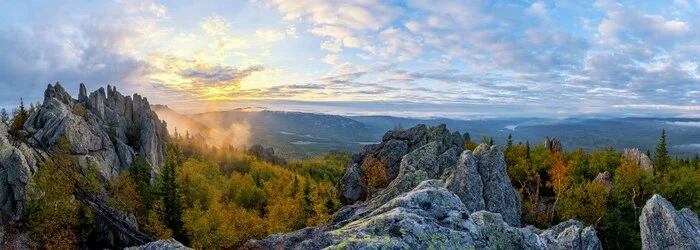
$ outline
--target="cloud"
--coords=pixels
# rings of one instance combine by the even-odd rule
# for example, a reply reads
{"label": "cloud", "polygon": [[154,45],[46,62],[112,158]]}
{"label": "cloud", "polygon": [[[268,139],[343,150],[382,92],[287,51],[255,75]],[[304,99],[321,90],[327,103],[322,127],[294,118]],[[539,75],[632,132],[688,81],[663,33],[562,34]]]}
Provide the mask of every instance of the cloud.
{"label": "cloud", "polygon": [[200,24],[201,29],[207,34],[217,36],[225,35],[228,31],[230,24],[225,18],[217,14],[211,16],[204,19]]}
{"label": "cloud", "polygon": [[527,10],[528,13],[539,16],[544,16],[547,14],[546,5],[543,1],[536,1],[538,2],[534,2]]}
{"label": "cloud", "polygon": [[256,30],[255,35],[259,38],[269,43],[276,42],[284,39],[285,38],[285,34],[275,30],[261,28]]}
{"label": "cloud", "polygon": [[[128,48],[160,34],[151,30],[153,24],[168,16],[165,8],[159,5],[141,3],[137,5],[129,5],[133,2],[124,2],[123,5],[114,6],[114,12],[101,16],[89,16],[74,22],[56,21],[50,16],[45,17],[46,22],[30,23],[9,23],[5,26],[0,26],[0,45],[4,51],[0,56],[0,94],[0,106],[16,105],[21,95],[27,101],[40,101],[43,96],[42,90],[50,83],[60,81],[71,91],[77,92],[78,83],[83,82],[89,85],[127,85],[137,83],[141,76],[150,72],[152,68],[147,62],[133,56]],[[129,18],[132,22],[121,22],[116,18]]]}

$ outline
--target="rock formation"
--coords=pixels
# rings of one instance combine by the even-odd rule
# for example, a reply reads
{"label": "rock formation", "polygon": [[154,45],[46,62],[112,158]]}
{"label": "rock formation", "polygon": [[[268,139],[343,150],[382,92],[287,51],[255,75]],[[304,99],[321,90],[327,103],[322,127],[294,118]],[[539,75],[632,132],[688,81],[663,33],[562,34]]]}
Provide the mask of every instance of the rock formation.
{"label": "rock formation", "polygon": [[261,145],[257,144],[252,146],[247,150],[249,154],[256,156],[258,159],[269,162],[275,164],[282,165],[286,165],[287,161],[283,158],[275,154],[274,149],[272,148],[266,148]]}
{"label": "rock formation", "polygon": [[634,162],[643,169],[648,172],[653,173],[654,169],[654,166],[649,156],[644,153],[637,148],[625,148],[622,156],[623,156],[624,159]]}
{"label": "rock formation", "polygon": [[83,164],[97,163],[102,177],[106,179],[110,179],[118,174],[120,169],[128,169],[136,157],[143,157],[153,168],[154,174],[159,173],[159,168],[163,163],[168,140],[168,135],[166,124],[160,121],[155,113],[151,110],[147,99],[135,94],[131,97],[123,95],[117,91],[115,87],[107,86],[107,93],[102,87],[88,95],[85,86],[81,83],[78,100],[72,99],[60,84],[47,86],[45,93],[43,106],[31,115],[24,125],[24,129],[32,136],[28,143],[34,148],[50,148],[55,146],[59,137],[65,136],[70,144],[70,151]]}
{"label": "rock formation", "polygon": [[676,210],[671,203],[659,195],[654,194],[646,203],[639,218],[642,242],[642,249],[700,249],[700,221],[695,213],[687,208]]}
{"label": "rock formation", "polygon": [[599,173],[593,181],[602,183],[606,188],[608,192],[612,189],[612,176],[610,172],[606,171],[605,172]]}
{"label": "rock formation", "polygon": [[25,187],[29,181],[31,176],[38,171],[38,154],[25,144],[21,143],[12,143],[8,138],[8,127],[0,122],[0,211],[16,220],[20,219],[25,208],[27,199]]}
{"label": "rock formation", "polygon": [[[506,169],[503,153],[496,146],[480,145],[473,151],[464,150],[465,137],[456,132],[451,134],[444,125],[428,128],[423,124],[406,130],[388,132],[379,144],[365,147],[361,153],[355,154],[338,186],[341,197],[348,204],[340,209],[331,220],[332,225],[304,229],[287,234],[273,235],[261,241],[252,240],[244,245],[243,249],[282,249],[363,248],[454,249],[472,248],[531,249],[599,249],[600,245],[594,229],[575,221],[568,221],[546,230],[541,230],[530,227],[520,228],[520,196],[511,185]],[[368,187],[364,170],[368,159],[381,162],[390,181],[386,186],[373,190]]]}
{"label": "rock formation", "polygon": [[453,148],[457,148],[460,153],[463,149],[469,134],[461,135],[458,131],[450,134],[445,125],[440,125],[429,129],[424,125],[419,125],[405,130],[392,130],[387,132],[383,137],[381,143],[373,145],[368,145],[363,148],[362,152],[353,155],[351,163],[346,167],[346,171],[340,182],[340,186],[341,200],[346,204],[350,204],[363,200],[373,195],[366,185],[363,168],[371,160],[380,162],[386,172],[389,181],[394,180],[399,174],[400,164],[403,156],[431,142],[436,142],[436,153],[443,153],[448,149]]}
{"label": "rock formation", "polygon": [[[102,88],[89,94],[86,87],[81,83],[77,100],[72,98],[59,83],[48,86],[45,91],[43,104],[32,113],[23,125],[20,132],[27,136],[27,140],[9,140],[8,129],[4,124],[0,124],[0,187],[0,214],[7,214],[14,220],[22,220],[27,198],[26,186],[30,179],[38,170],[41,161],[47,159],[58,144],[60,138],[65,138],[70,147],[69,151],[81,168],[86,168],[91,164],[97,167],[101,180],[108,181],[118,175],[120,170],[128,169],[135,157],[142,157],[152,166],[153,176],[157,175],[164,162],[164,155],[169,139],[166,124],[160,121],[155,113],[150,108],[148,101],[136,94],[132,97],[126,97],[119,93],[115,87],[107,86],[107,92]],[[120,233],[114,231],[108,223],[98,220],[99,227],[97,232],[103,239],[97,239],[110,245],[129,244]],[[136,222],[132,215],[120,215],[122,220],[136,227]]]}
{"label": "rock formation", "polygon": [[559,152],[563,149],[562,148],[560,141],[557,138],[553,137],[550,139],[547,135],[544,139],[544,143],[543,144],[546,149],[547,149],[551,152]]}
{"label": "rock formation", "polygon": [[532,227],[520,228],[512,227],[505,222],[500,214],[484,211],[470,213],[459,197],[445,188],[441,180],[430,180],[422,182],[412,190],[395,198],[359,219],[346,224],[315,228],[308,228],[282,235],[273,235],[263,240],[251,240],[240,249],[321,249],[325,248],[352,249],[522,249],[601,249],[595,230],[590,227],[583,227],[579,222],[571,220],[559,224],[547,230],[540,230]]}
{"label": "rock formation", "polygon": [[191,250],[191,248],[189,248],[183,245],[179,242],[173,239],[170,239],[166,240],[160,240],[152,242],[139,246],[125,248],[124,250]]}

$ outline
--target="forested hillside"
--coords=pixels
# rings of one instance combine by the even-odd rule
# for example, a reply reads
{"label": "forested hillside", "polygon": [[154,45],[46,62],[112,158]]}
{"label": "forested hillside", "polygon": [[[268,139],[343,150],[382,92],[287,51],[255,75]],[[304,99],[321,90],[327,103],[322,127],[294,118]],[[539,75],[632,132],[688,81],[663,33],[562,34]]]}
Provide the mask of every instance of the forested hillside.
{"label": "forested hillside", "polygon": [[639,221],[641,210],[647,200],[654,194],[659,194],[665,197],[677,207],[687,207],[696,212],[700,212],[700,157],[671,159],[668,155],[664,132],[661,137],[653,158],[654,165],[652,171],[645,170],[636,160],[624,157],[622,153],[610,148],[604,150],[589,152],[583,150],[569,151],[551,151],[542,145],[531,146],[528,142],[515,144],[510,139],[504,149],[504,153],[512,183],[520,192],[523,204],[523,223],[543,228],[568,219],[576,219],[587,225],[594,225],[604,246],[609,249],[641,249]]}

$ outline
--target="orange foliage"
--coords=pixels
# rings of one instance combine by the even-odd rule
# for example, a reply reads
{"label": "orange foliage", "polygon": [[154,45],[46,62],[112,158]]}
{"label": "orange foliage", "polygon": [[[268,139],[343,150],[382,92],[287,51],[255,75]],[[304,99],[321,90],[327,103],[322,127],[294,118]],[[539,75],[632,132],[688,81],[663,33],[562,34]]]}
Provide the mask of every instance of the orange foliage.
{"label": "orange foliage", "polygon": [[365,180],[370,188],[371,189],[383,188],[387,185],[389,181],[388,176],[386,172],[386,167],[382,163],[382,162],[377,159],[373,158],[366,158],[362,166],[364,172]]}

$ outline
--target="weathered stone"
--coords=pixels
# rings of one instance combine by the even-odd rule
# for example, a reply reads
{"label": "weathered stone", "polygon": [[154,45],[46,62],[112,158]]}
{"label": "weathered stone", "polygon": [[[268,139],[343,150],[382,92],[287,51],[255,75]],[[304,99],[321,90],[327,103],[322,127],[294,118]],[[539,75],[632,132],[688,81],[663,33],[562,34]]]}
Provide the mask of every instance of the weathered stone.
{"label": "weathered stone", "polygon": [[27,200],[26,189],[25,187],[29,181],[31,177],[38,170],[36,155],[33,151],[24,144],[14,145],[8,140],[8,127],[4,124],[0,123],[0,211],[15,220],[19,220],[22,216],[25,210]]}
{"label": "weathered stone", "polygon": [[483,194],[483,183],[480,175],[477,169],[476,159],[473,155],[471,151],[467,150],[461,153],[461,156],[453,174],[447,179],[446,188],[457,195],[466,206],[469,212],[474,212],[486,209]]}
{"label": "weathered stone", "polygon": [[366,194],[364,184],[362,180],[363,173],[360,165],[356,163],[349,163],[346,167],[344,174],[338,184],[338,189],[341,193],[340,196],[341,202],[348,204],[358,200],[363,199]]}
{"label": "weathered stone", "polygon": [[507,174],[506,166],[503,153],[495,146],[489,146],[485,144],[480,144],[474,151],[474,155],[477,160],[477,169],[482,180],[484,188],[483,194],[486,210],[501,214],[506,222],[513,226],[520,226],[520,214],[521,204],[520,197],[516,190],[512,187],[509,176]]}
{"label": "weathered stone", "polygon": [[635,163],[640,167],[646,171],[652,173],[653,173],[654,169],[654,166],[650,158],[644,153],[637,148],[626,148],[623,152],[623,159],[631,161]]}
{"label": "weathered stone", "polygon": [[[356,164],[362,169],[363,165],[369,162],[373,162],[379,161],[385,169],[389,180],[389,183],[400,176],[401,163],[404,156],[409,154],[431,143],[435,143],[437,157],[451,149],[453,150],[449,153],[439,158],[439,161],[448,161],[430,165],[422,171],[431,178],[443,172],[443,168],[449,169],[455,165],[459,154],[463,149],[468,134],[462,135],[458,132],[450,133],[444,124],[429,128],[422,124],[409,128],[392,130],[385,133],[380,144],[365,146],[360,153],[353,154],[352,161],[349,166]],[[368,192],[378,192],[382,189],[356,191],[358,190],[341,190],[341,200],[345,204],[351,204],[370,197],[376,197],[378,194],[371,194]],[[340,181],[339,188],[349,187],[362,187],[363,185],[348,183],[348,181],[354,181],[365,182],[364,172],[354,170],[351,172],[346,172]],[[345,193],[349,194],[353,194],[353,197],[344,196]],[[357,193],[363,193],[367,195],[358,196]],[[406,180],[398,182],[406,184]],[[359,179],[356,174],[360,173]]]}
{"label": "weathered stone", "polygon": [[188,250],[192,249],[183,245],[179,242],[173,239],[169,239],[167,240],[160,240],[148,243],[140,246],[132,247],[125,248],[124,250]]}
{"label": "weathered stone", "polygon": [[686,208],[680,210],[676,210],[671,203],[656,193],[646,203],[639,218],[640,227],[642,242],[642,249],[700,249],[700,221],[695,213]]}
{"label": "weathered stone", "polygon": [[86,103],[88,99],[87,90],[84,84],[82,83],[81,82],[79,89],[78,102],[82,103]]}
{"label": "weathered stone", "polygon": [[437,180],[429,180],[420,183],[411,191],[404,193],[361,217],[348,223],[327,227],[307,228],[287,234],[277,234],[262,240],[252,240],[243,245],[241,249],[450,249],[559,249],[563,246],[570,246],[566,249],[601,249],[593,228],[583,228],[580,223],[559,225],[552,230],[546,230],[538,235],[539,230],[528,228],[516,228],[505,223],[499,214],[484,211],[480,211],[470,214],[458,196],[444,188],[442,182]]}

